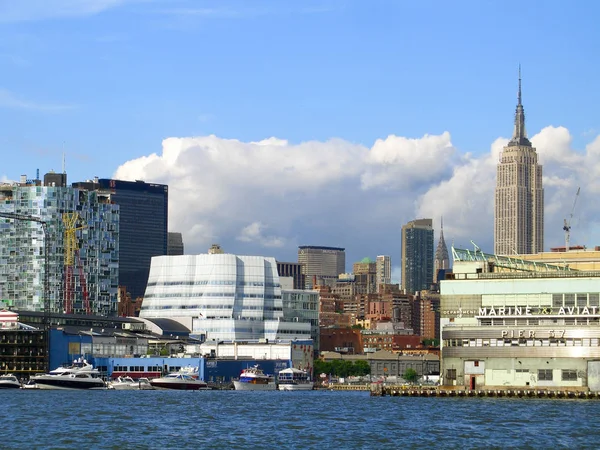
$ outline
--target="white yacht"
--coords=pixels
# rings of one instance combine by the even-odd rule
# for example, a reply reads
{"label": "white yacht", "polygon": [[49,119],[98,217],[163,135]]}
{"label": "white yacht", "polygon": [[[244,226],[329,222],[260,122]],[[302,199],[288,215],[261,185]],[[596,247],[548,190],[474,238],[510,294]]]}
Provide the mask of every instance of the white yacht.
{"label": "white yacht", "polygon": [[3,374],[5,375],[0,375],[0,389],[17,389],[21,388],[21,384],[17,377],[11,374]]}
{"label": "white yacht", "polygon": [[40,389],[105,389],[106,385],[100,377],[99,371],[85,361],[82,365],[76,365],[69,367],[61,367],[52,371],[48,374],[38,375],[32,378],[36,386]]}
{"label": "white yacht", "polygon": [[310,380],[309,374],[305,371],[294,368],[288,368],[279,372],[278,377],[278,389],[284,391],[308,390],[312,390],[314,386],[314,382]]}
{"label": "white yacht", "polygon": [[115,380],[111,381],[107,383],[107,388],[115,390],[150,390],[154,389],[147,378],[142,378],[135,380],[128,376],[123,377],[119,377]]}
{"label": "white yacht", "polygon": [[276,390],[277,387],[273,375],[264,374],[263,370],[256,365],[242,371],[239,380],[234,380],[233,382],[235,390]]}
{"label": "white yacht", "polygon": [[206,390],[210,389],[207,384],[208,383],[184,373],[176,372],[178,373],[172,373],[162,377],[150,380],[150,385],[155,388],[162,389],[193,390]]}

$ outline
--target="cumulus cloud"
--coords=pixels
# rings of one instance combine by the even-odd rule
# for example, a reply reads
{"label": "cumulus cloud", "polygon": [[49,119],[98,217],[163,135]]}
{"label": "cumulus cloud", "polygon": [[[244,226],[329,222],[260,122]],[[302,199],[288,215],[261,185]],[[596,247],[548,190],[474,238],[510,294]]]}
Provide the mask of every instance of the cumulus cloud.
{"label": "cumulus cloud", "polygon": [[[258,254],[274,256],[281,260],[296,260],[297,245],[326,245],[346,247],[348,265],[362,257],[389,254],[395,267],[400,265],[401,226],[409,220],[427,217],[433,219],[437,237],[442,216],[446,241],[460,247],[470,246],[471,239],[486,251],[493,251],[494,190],[497,162],[507,139],[498,137],[491,145],[488,152],[478,155],[463,153],[453,145],[449,131],[438,135],[426,135],[420,138],[393,136],[377,140],[371,148],[339,139],[293,143],[273,136],[254,143],[209,136],[168,138],[163,141],[162,152],[126,162],[117,169],[114,177],[127,180],[141,179],[169,184],[170,230],[183,232],[187,253],[205,252],[211,243],[220,243],[226,251],[242,254]],[[595,225],[600,209],[591,200],[600,187],[600,136],[591,141],[582,152],[572,148],[572,137],[566,128],[549,126],[531,138],[544,169],[546,214],[545,240],[547,248],[564,243],[562,224],[572,209],[577,186],[583,187],[573,218],[572,243],[593,245]]]}
{"label": "cumulus cloud", "polygon": [[367,169],[361,177],[363,188],[370,188],[381,187],[389,189],[408,187],[414,183],[422,183],[435,180],[448,173],[451,167],[450,161],[455,152],[450,139],[450,133],[444,132],[441,136],[427,135],[419,139],[412,139],[392,135],[384,139],[378,139],[369,152],[366,159]]}
{"label": "cumulus cloud", "polygon": [[253,242],[258,243],[267,248],[274,248],[283,247],[285,243],[284,239],[274,236],[266,236],[264,233],[266,227],[260,222],[254,222],[243,228],[237,238],[239,241],[248,242]]}

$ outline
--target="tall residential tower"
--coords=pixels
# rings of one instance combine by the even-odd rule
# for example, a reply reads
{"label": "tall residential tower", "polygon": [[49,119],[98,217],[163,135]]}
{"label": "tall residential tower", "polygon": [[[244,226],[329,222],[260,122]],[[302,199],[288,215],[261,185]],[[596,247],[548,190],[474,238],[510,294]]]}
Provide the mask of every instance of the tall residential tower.
{"label": "tall residential tower", "polygon": [[434,240],[434,234],[432,224],[432,219],[418,219],[409,222],[402,227],[402,244],[401,281],[403,289],[410,294],[430,288],[433,279],[434,259],[434,252],[433,248]]}
{"label": "tall residential tower", "polygon": [[494,246],[494,253],[501,255],[528,254],[543,252],[544,244],[544,195],[542,183],[542,166],[538,164],[538,157],[536,150],[528,139],[525,128],[525,117],[521,94],[521,78],[519,70],[518,101],[515,116],[514,130],[512,138],[501,154],[499,163],[497,167],[497,183],[495,195]]}

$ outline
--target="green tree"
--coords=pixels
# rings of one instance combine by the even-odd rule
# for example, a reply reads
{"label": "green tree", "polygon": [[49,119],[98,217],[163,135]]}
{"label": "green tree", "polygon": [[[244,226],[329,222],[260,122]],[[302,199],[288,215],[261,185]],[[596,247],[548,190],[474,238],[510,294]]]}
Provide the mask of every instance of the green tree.
{"label": "green tree", "polygon": [[439,347],[439,340],[437,339],[424,339],[422,342],[422,344],[426,347]]}
{"label": "green tree", "polygon": [[407,368],[404,373],[403,376],[404,380],[408,381],[410,383],[414,383],[417,379],[418,378],[418,374],[415,369],[411,368]]}
{"label": "green tree", "polygon": [[370,366],[368,362],[363,360],[359,360],[354,363],[353,371],[354,371],[353,375],[358,376],[365,376],[370,374],[371,370]]}
{"label": "green tree", "polygon": [[324,373],[328,375],[332,373],[332,366],[330,362],[323,361],[323,360],[318,359],[314,361],[314,378],[315,380],[319,378],[322,373]]}

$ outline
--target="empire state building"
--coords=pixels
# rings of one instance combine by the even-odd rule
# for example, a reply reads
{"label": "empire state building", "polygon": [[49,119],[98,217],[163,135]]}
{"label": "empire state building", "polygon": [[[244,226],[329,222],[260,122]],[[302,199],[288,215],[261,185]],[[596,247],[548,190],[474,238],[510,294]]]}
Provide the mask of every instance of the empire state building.
{"label": "empire state building", "polygon": [[503,148],[497,168],[497,182],[495,194],[494,247],[495,254],[501,255],[529,254],[542,252],[544,244],[544,193],[542,183],[542,166],[538,164],[538,157],[536,150],[528,139],[525,128],[525,117],[521,93],[521,78],[519,69],[518,101],[515,116],[513,136],[507,146]]}

